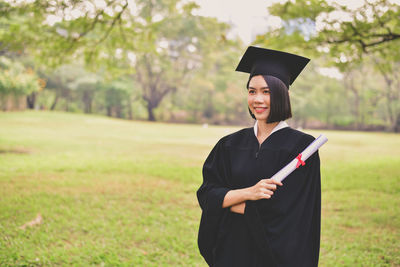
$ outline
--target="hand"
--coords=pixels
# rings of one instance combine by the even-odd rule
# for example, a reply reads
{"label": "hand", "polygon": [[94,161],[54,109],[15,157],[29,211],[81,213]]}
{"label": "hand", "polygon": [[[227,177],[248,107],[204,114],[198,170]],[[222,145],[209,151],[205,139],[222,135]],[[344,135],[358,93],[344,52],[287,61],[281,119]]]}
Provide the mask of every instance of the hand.
{"label": "hand", "polygon": [[272,179],[263,179],[253,186],[248,188],[249,197],[249,200],[270,199],[274,193],[273,191],[277,190],[277,185],[281,186],[284,185],[280,182],[276,181]]}
{"label": "hand", "polygon": [[234,213],[243,214],[244,214],[244,212],[246,204],[247,203],[244,202],[237,204],[230,207],[230,211]]}

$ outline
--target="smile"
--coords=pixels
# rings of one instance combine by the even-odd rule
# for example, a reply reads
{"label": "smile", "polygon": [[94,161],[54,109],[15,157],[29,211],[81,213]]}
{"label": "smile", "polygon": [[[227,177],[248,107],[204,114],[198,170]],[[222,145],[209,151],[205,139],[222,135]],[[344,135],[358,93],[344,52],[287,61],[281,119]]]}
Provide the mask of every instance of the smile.
{"label": "smile", "polygon": [[256,113],[261,113],[267,110],[267,107],[255,107],[254,109]]}

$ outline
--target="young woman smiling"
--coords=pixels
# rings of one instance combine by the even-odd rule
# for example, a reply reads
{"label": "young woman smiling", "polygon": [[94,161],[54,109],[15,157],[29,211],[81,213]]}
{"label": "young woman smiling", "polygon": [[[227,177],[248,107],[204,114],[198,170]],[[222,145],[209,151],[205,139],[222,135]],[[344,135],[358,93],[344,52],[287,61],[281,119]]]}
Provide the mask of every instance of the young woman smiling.
{"label": "young woman smiling", "polygon": [[253,127],[243,129],[220,139],[207,158],[203,167],[203,182],[197,192],[197,196],[202,212],[198,240],[200,252],[210,266],[302,266],[307,267],[318,266],[320,234],[320,165],[318,152],[309,158],[306,165],[297,169],[285,179],[284,184],[269,178],[294,158],[315,139],[311,136],[291,128],[285,121],[292,116],[288,89],[310,59],[283,52],[255,47],[249,47],[240,62],[236,70],[251,73],[247,85],[247,96],[249,113],[256,120]]}

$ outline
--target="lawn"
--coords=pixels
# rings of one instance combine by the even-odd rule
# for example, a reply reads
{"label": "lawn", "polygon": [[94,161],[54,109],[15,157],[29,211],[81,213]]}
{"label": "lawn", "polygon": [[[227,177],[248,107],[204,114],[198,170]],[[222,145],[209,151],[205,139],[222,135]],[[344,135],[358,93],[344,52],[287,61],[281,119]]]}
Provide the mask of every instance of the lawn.
{"label": "lawn", "polygon": [[[241,128],[234,127],[168,124],[119,120],[95,115],[71,114],[52,112],[19,112],[15,113],[0,113],[0,266],[206,266],[198,252],[196,240],[200,214],[195,193],[202,180],[201,173],[202,165],[212,146],[223,136]],[[306,131],[315,136],[322,132],[330,139],[320,152],[322,177],[322,221],[320,266],[400,266],[400,134],[327,131]],[[22,227],[31,221],[33,226]]]}

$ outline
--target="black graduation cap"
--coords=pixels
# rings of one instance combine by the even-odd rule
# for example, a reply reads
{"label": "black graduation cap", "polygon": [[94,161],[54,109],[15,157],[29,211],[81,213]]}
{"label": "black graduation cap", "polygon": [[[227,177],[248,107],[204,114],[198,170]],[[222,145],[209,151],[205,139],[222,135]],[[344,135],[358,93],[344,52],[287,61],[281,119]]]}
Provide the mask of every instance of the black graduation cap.
{"label": "black graduation cap", "polygon": [[294,81],[310,60],[310,59],[300,56],[280,51],[267,49],[251,46],[249,46],[238,65],[235,71],[250,73],[250,77],[257,75],[270,75],[279,78],[288,88]]}

